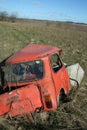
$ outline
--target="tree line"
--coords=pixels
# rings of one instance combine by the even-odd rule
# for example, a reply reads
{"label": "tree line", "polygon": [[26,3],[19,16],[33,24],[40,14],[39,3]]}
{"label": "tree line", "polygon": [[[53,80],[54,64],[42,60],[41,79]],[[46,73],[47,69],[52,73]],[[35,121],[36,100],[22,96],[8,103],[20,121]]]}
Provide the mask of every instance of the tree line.
{"label": "tree line", "polygon": [[8,14],[8,12],[4,11],[0,11],[0,21],[8,21],[15,22],[17,18],[17,14],[16,13]]}

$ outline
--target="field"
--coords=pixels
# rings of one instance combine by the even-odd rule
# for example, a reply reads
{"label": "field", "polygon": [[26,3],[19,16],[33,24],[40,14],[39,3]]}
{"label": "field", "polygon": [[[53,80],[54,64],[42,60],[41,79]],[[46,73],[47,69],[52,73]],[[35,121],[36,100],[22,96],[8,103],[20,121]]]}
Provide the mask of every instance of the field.
{"label": "field", "polygon": [[70,65],[78,62],[83,68],[85,72],[85,74],[84,78],[82,82],[75,98],[72,102],[65,103],[60,106],[59,109],[53,112],[48,112],[48,116],[47,120],[42,121],[42,120],[38,121],[36,125],[35,125],[28,123],[26,119],[22,118],[15,122],[14,120],[10,121],[11,120],[5,120],[2,118],[0,118],[0,129],[3,130],[34,130],[47,129],[51,130],[52,129],[59,130],[63,129],[64,130],[83,130],[87,129],[87,26],[82,24],[68,23],[55,22],[43,21],[37,21],[32,20],[28,21],[18,21],[14,23],[6,22],[0,22],[0,61],[7,57],[15,52],[16,52],[25,46],[32,43],[39,44],[44,44],[56,46],[62,48],[63,51],[62,58],[64,62]]}

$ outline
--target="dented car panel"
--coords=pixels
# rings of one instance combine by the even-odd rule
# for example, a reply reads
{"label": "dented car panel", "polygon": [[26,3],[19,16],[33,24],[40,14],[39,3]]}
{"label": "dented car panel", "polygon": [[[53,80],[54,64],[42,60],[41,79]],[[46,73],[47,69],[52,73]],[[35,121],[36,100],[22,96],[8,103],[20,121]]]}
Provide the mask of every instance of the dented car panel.
{"label": "dented car panel", "polygon": [[20,88],[11,92],[8,93],[8,92],[4,94],[0,95],[0,115],[6,114],[4,115],[8,114],[13,117],[18,115],[31,112],[35,111],[35,109],[41,107],[42,105],[40,98],[40,95],[38,87],[35,85],[29,85],[31,86],[27,86],[24,88]]}

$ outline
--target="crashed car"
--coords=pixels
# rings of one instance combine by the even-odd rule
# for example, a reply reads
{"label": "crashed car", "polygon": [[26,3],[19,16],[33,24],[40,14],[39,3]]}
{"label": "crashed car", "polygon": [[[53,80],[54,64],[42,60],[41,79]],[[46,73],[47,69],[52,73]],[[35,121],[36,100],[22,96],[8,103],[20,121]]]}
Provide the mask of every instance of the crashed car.
{"label": "crashed car", "polygon": [[8,118],[8,116],[13,117],[24,114],[38,112],[47,111],[51,111],[57,109],[59,103],[60,95],[67,95],[72,88],[69,75],[68,70],[61,59],[62,49],[56,47],[45,45],[43,45],[31,44],[22,49],[6,59],[1,63],[1,83],[2,83],[0,95],[0,116],[4,116],[4,117]]}

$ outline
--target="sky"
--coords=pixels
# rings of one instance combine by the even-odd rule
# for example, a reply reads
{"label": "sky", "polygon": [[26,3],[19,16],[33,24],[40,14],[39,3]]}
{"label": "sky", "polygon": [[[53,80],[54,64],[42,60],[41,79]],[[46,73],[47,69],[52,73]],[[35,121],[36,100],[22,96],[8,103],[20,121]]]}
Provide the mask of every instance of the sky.
{"label": "sky", "polygon": [[83,23],[87,23],[87,0],[0,0],[0,11],[6,11],[10,14],[14,13],[17,14],[17,17],[33,19],[47,20],[60,21],[69,21]]}

